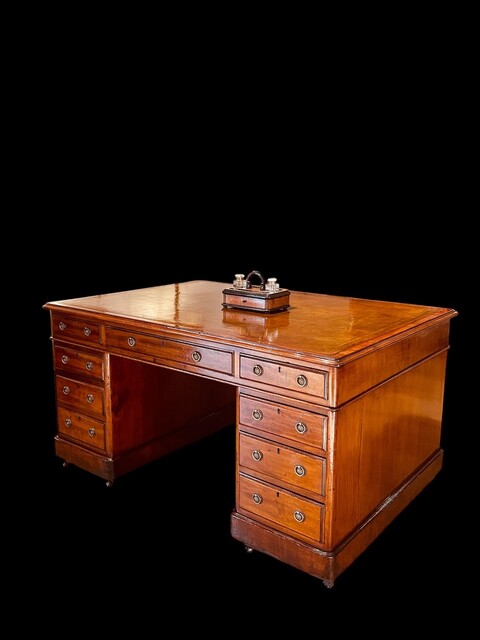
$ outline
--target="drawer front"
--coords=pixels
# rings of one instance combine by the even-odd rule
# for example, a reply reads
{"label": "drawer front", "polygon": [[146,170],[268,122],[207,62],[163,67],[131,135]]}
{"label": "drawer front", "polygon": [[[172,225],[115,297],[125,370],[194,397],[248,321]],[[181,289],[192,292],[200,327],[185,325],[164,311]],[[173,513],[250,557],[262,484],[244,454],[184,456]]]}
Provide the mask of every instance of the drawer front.
{"label": "drawer front", "polygon": [[96,448],[105,450],[105,426],[103,422],[75,412],[65,407],[59,407],[57,413],[59,433]]}
{"label": "drawer front", "polygon": [[325,459],[316,457],[283,447],[271,442],[240,433],[239,440],[239,463],[242,468],[270,476],[274,480],[278,480],[291,485],[299,490],[305,489],[321,496],[325,495],[325,481],[326,463]]}
{"label": "drawer front", "polygon": [[238,512],[248,512],[264,519],[319,542],[323,542],[324,516],[325,506],[299,497],[240,474],[239,481],[239,499]]}
{"label": "drawer front", "polygon": [[79,374],[88,376],[102,380],[104,379],[104,360],[103,355],[99,354],[94,355],[82,352],[75,349],[68,348],[61,345],[55,344],[54,353],[55,369],[75,374]]}
{"label": "drawer front", "polygon": [[292,440],[296,444],[306,444],[324,451],[326,450],[328,417],[323,415],[291,407],[279,405],[253,397],[241,395],[239,399],[239,420],[241,424]]}
{"label": "drawer front", "polygon": [[81,410],[96,413],[102,415],[104,414],[104,392],[103,388],[95,385],[77,381],[72,379],[56,375],[56,393],[57,401],[77,408]]}
{"label": "drawer front", "polygon": [[106,336],[107,345],[132,352],[144,353],[148,355],[196,367],[228,374],[233,374],[233,353],[229,351],[166,339],[107,327]]}
{"label": "drawer front", "polygon": [[52,314],[52,334],[54,339],[70,340],[87,344],[97,345],[101,344],[101,326],[100,324],[73,317],[63,316],[56,314]]}
{"label": "drawer front", "polygon": [[264,383],[282,389],[299,392],[316,398],[327,399],[327,381],[328,373],[324,371],[319,371],[302,367],[298,367],[278,362],[264,360],[242,355],[240,358],[240,377],[246,380]]}

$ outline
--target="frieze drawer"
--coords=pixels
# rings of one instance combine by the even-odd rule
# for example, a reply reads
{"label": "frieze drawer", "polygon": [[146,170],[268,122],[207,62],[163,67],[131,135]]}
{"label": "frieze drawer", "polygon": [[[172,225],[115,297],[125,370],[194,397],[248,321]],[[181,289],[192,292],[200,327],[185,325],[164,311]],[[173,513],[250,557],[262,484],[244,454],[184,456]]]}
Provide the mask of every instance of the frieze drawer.
{"label": "frieze drawer", "polygon": [[315,493],[323,497],[325,493],[325,483],[326,463],[325,459],[300,452],[296,450],[280,446],[273,442],[250,436],[240,432],[239,441],[239,463],[243,470],[248,469],[255,473],[260,473],[280,482],[289,484],[297,490],[304,490]]}
{"label": "frieze drawer", "polygon": [[93,323],[84,319],[67,316],[61,316],[56,314],[52,314],[52,335],[54,339],[59,339],[69,341],[81,342],[87,344],[98,345],[102,343],[101,334],[101,325],[97,323]]}
{"label": "frieze drawer", "polygon": [[319,542],[323,542],[324,516],[324,505],[313,501],[302,498],[291,493],[241,474],[239,478],[239,510],[245,513],[249,513],[280,526]]}
{"label": "frieze drawer", "polygon": [[194,344],[166,339],[161,337],[142,334],[107,327],[106,340],[109,347],[119,348],[134,353],[142,353],[159,358],[176,362],[231,375],[233,371],[233,352]]}
{"label": "frieze drawer", "polygon": [[104,380],[104,359],[102,354],[91,354],[62,346],[64,345],[55,344],[54,353],[55,368],[62,371],[87,376],[101,380]]}
{"label": "frieze drawer", "polygon": [[80,414],[64,407],[59,407],[57,412],[59,433],[93,447],[104,450],[105,448],[105,428],[104,423],[91,417]]}
{"label": "frieze drawer", "polygon": [[239,395],[239,422],[243,425],[291,440],[294,444],[307,445],[317,448],[322,451],[326,451],[328,416],[288,406],[278,404],[254,397]]}
{"label": "frieze drawer", "polygon": [[67,404],[77,408],[83,411],[91,412],[104,415],[104,389],[95,385],[82,382],[61,376],[56,376],[56,392],[57,402]]}
{"label": "frieze drawer", "polygon": [[260,359],[242,355],[240,358],[240,378],[251,381],[259,382],[279,388],[287,390],[299,392],[307,395],[326,400],[327,398],[327,386],[328,372],[298,367],[280,362]]}

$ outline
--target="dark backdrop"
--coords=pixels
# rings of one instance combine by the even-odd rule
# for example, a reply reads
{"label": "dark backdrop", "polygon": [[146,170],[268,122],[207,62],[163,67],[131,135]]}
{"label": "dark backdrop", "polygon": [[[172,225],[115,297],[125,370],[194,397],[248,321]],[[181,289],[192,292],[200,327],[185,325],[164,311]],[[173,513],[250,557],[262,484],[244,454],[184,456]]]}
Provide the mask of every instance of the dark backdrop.
{"label": "dark backdrop", "polygon": [[[464,419],[468,312],[475,236],[467,217],[469,202],[465,195],[470,173],[455,142],[463,127],[441,100],[427,100],[420,85],[399,104],[396,90],[369,107],[329,98],[328,111],[316,112],[314,100],[300,101],[294,114],[281,99],[251,104],[231,92],[222,104],[202,104],[201,94],[177,100],[174,92],[162,104],[162,117],[147,96],[115,101],[101,83],[85,92],[67,79],[59,101],[33,123],[29,161],[33,171],[23,187],[34,199],[28,223],[19,215],[20,235],[12,239],[16,287],[11,295],[16,329],[22,328],[22,348],[16,346],[20,402],[13,433],[17,468],[13,532],[23,543],[17,558],[16,579],[21,581],[22,597],[47,596],[44,618],[52,625],[53,612],[62,612],[70,628],[109,626],[112,618],[158,630],[166,621],[178,631],[190,623],[206,631],[228,631],[228,622],[247,633],[287,631],[300,634],[313,627],[322,631],[334,606],[342,614],[335,619],[338,630],[354,621],[373,626],[381,612],[391,617],[390,626],[442,619],[463,587],[458,575],[470,567],[463,545],[468,541],[468,518],[458,504],[466,485],[473,414]],[[49,301],[196,279],[230,282],[235,273],[257,269],[289,289],[455,308],[460,315],[451,322],[442,440],[445,453],[444,469],[426,489],[338,579],[331,590],[318,580],[260,553],[248,554],[229,534],[229,516],[234,503],[234,428],[230,429],[121,478],[109,489],[101,480],[73,467],[64,468],[54,454],[55,410],[49,319],[41,305]],[[350,608],[362,603],[362,617],[353,619]]]}

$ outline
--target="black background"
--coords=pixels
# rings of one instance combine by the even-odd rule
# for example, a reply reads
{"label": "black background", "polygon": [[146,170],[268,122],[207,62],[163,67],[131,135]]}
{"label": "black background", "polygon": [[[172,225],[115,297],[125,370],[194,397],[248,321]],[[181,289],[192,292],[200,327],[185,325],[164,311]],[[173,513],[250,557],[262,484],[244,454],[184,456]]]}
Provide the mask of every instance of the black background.
{"label": "black background", "polygon": [[[129,69],[129,94],[118,76],[78,74],[62,75],[61,91],[51,82],[51,94],[36,120],[29,122],[31,177],[24,187],[35,200],[29,224],[18,221],[30,237],[28,249],[20,242],[13,244],[18,283],[11,297],[24,340],[17,352],[18,379],[22,381],[14,442],[18,452],[13,533],[26,540],[17,559],[24,599],[46,595],[48,605],[40,614],[50,626],[57,610],[76,628],[109,625],[113,618],[132,625],[174,624],[175,629],[225,630],[225,620],[245,632],[322,629],[335,607],[337,630],[351,624],[350,611],[361,603],[363,623],[373,624],[381,612],[396,626],[419,618],[427,623],[451,613],[450,602],[465,590],[458,573],[469,569],[466,552],[468,518],[457,503],[466,485],[468,440],[463,416],[468,316],[473,291],[464,285],[472,279],[474,233],[465,215],[470,205],[465,191],[472,175],[461,154],[462,121],[442,99],[445,89],[438,76],[425,85],[412,79],[401,86],[382,77],[382,92],[350,79],[350,92],[324,94],[321,105],[301,81],[292,93],[283,89],[278,77],[254,85],[246,95],[224,77],[211,77],[208,88],[197,67],[189,78],[177,74],[167,89],[158,79],[155,91],[148,77],[137,78]],[[66,470],[54,455],[55,413],[49,318],[42,305],[49,301],[196,279],[231,282],[234,274],[255,269],[290,289],[453,308],[460,313],[451,323],[451,349],[448,355],[442,442],[445,452],[444,468],[434,480],[329,589],[317,579],[260,553],[249,554],[229,534],[229,516],[234,503],[234,428],[229,429],[123,477],[108,489],[102,480],[70,466]]]}

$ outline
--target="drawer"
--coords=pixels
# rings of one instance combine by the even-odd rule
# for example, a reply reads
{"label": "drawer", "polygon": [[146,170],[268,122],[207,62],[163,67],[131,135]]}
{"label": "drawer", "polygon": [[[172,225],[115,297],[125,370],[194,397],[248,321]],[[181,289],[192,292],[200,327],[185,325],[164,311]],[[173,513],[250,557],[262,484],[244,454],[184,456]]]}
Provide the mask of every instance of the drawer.
{"label": "drawer", "polygon": [[297,496],[244,475],[240,473],[238,495],[239,504],[237,510],[243,513],[247,512],[285,528],[319,542],[323,542],[324,520],[324,505]]}
{"label": "drawer", "polygon": [[84,375],[101,380],[104,380],[104,361],[103,354],[91,354],[83,352],[57,344],[55,344],[54,351],[54,357],[55,369],[71,373]]}
{"label": "drawer", "polygon": [[294,444],[307,445],[326,451],[328,417],[317,413],[273,403],[265,400],[240,394],[239,401],[239,422],[244,425],[292,440]]}
{"label": "drawer", "polygon": [[91,412],[104,415],[104,388],[57,375],[56,378],[56,394],[57,402],[63,403],[79,409],[83,411]]}
{"label": "drawer", "polygon": [[75,412],[65,407],[58,407],[57,415],[58,423],[58,431],[59,433],[96,448],[105,450],[105,426],[103,422]]}
{"label": "drawer", "polygon": [[83,319],[69,316],[63,316],[56,314],[52,314],[52,335],[54,339],[63,339],[61,340],[80,342],[87,344],[97,345],[101,344],[101,324],[92,322]]}
{"label": "drawer", "polygon": [[239,463],[243,470],[248,469],[252,472],[271,477],[273,481],[277,480],[290,485],[300,492],[304,489],[315,493],[321,496],[325,495],[326,460],[300,452],[296,450],[277,445],[276,443],[251,436],[240,432],[239,439]]}
{"label": "drawer", "polygon": [[229,374],[233,374],[233,352],[226,350],[202,346],[192,343],[181,342],[153,336],[107,327],[106,334],[106,342],[109,347],[119,348],[134,353],[143,353],[147,355],[204,369]]}
{"label": "drawer", "polygon": [[286,390],[299,392],[316,398],[327,399],[327,388],[328,372],[316,370],[275,361],[265,360],[248,356],[240,355],[240,378],[251,381],[259,382]]}

